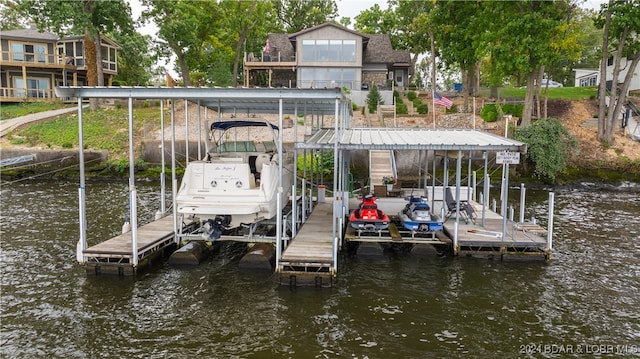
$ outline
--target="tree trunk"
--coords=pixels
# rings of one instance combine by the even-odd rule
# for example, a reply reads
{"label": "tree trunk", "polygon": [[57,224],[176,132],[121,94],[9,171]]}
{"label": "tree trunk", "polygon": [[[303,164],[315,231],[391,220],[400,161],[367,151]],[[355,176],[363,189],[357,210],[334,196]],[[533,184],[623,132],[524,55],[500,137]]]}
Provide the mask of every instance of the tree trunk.
{"label": "tree trunk", "polygon": [[182,50],[174,51],[176,50],[173,51],[177,54],[178,60],[178,62],[180,66],[181,72],[183,78],[183,82],[185,87],[191,86],[190,77],[189,71],[184,52]]}
{"label": "tree trunk", "polygon": [[[97,76],[96,57],[96,53],[95,44],[90,34],[88,29],[85,29],[84,44],[85,66],[87,70],[87,82],[88,86],[97,86]],[[95,112],[98,108],[98,103],[97,98],[90,98],[90,110]]]}
{"label": "tree trunk", "polygon": [[[253,25],[247,25],[240,31],[239,36],[236,47],[236,55],[234,60],[232,86],[237,87],[238,83],[238,79],[239,65],[240,59],[242,52],[242,46],[246,39],[248,32],[252,29]],[[253,23],[255,26],[255,19],[252,18],[257,2],[258,1],[254,0],[252,3],[250,8],[246,17],[249,24]],[[241,5],[241,1],[238,4],[239,8]]]}
{"label": "tree trunk", "polygon": [[528,126],[531,124],[533,100],[536,89],[534,87],[534,81],[536,77],[536,73],[532,72],[527,75],[527,83],[526,92],[523,111],[521,125],[524,126]]}
{"label": "tree trunk", "polygon": [[612,88],[609,96],[609,100],[606,124],[605,123],[604,141],[610,145],[613,145],[615,140],[613,133],[616,127],[618,117],[620,116],[622,103],[619,99],[621,96],[621,92],[618,86],[618,82],[620,71],[620,64],[623,54],[624,45],[628,32],[626,27],[617,41],[618,43],[618,48],[614,56],[614,66],[612,76]]}
{"label": "tree trunk", "polygon": [[100,33],[96,31],[94,37],[94,45],[96,48],[96,66],[97,82],[97,86],[104,86],[104,75],[102,63],[101,40]]}
{"label": "tree trunk", "polygon": [[611,15],[608,9],[605,13],[605,23],[603,29],[603,36],[602,55],[600,63],[599,101],[598,124],[598,132],[597,137],[600,142],[605,142],[605,132],[607,119],[606,116],[606,99],[607,95],[606,82],[606,72],[608,57],[608,47],[609,45],[608,40],[609,36]]}

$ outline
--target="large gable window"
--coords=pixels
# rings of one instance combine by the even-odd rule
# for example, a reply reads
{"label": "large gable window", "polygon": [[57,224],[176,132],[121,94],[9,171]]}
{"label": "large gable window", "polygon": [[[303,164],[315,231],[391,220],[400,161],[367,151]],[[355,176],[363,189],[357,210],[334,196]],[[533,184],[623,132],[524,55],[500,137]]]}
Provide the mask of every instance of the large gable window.
{"label": "large gable window", "polygon": [[307,40],[302,40],[302,58],[304,61],[315,62],[354,62],[356,59],[356,40],[313,40],[309,39]]}

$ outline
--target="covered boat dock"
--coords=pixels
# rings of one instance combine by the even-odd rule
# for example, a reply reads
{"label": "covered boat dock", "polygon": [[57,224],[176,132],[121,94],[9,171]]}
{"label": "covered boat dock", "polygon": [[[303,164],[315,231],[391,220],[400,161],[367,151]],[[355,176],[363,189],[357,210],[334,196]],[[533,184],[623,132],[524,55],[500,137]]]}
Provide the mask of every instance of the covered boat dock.
{"label": "covered boat dock", "polygon": [[[272,242],[275,246],[275,268],[281,284],[331,286],[338,271],[338,255],[347,241],[367,239],[350,238],[345,230],[349,209],[349,175],[352,151],[359,150],[420,151],[424,154],[425,173],[436,173],[436,157],[455,160],[455,180],[451,183],[458,205],[462,199],[461,182],[463,158],[470,159],[473,153],[481,153],[486,162],[495,152],[510,153],[526,153],[526,147],[523,143],[476,130],[431,129],[419,128],[351,128],[351,103],[342,89],[288,89],[115,87],[60,87],[55,90],[60,97],[74,97],[78,99],[78,120],[80,143],[82,149],[82,102],[89,98],[112,98],[129,99],[129,131],[130,151],[129,198],[136,199],[134,150],[133,145],[133,99],[171,100],[171,128],[174,129],[174,99],[181,99],[203,106],[218,114],[233,114],[246,117],[262,114],[278,114],[278,126],[282,129],[285,116],[294,116],[293,127],[297,132],[298,120],[311,128],[311,135],[294,143],[294,184],[292,188],[292,213],[288,216],[282,212],[286,198],[278,198],[278,214],[275,219],[276,235],[267,241],[263,238],[254,242]],[[480,203],[474,203],[481,220],[479,227],[471,231],[462,224],[458,212],[445,227],[445,232],[450,239],[454,256],[487,249],[504,253],[509,233],[516,233],[507,229],[506,195],[501,195],[503,214],[493,219],[489,214],[487,195]],[[138,253],[138,218],[136,200],[130,202],[131,234],[126,238],[131,250],[120,263],[106,252],[102,258],[96,247],[88,248],[85,206],[86,188],[82,151],[80,151],[81,173],[79,190],[80,234],[77,250],[77,260],[85,265],[90,260],[100,262],[112,262],[132,267],[132,269],[118,272],[135,273],[144,260]],[[308,151],[332,151],[334,160],[332,189],[327,189],[326,203],[319,200],[319,179],[304,169],[297,169],[298,152],[306,155]],[[179,245],[182,234],[179,225],[183,219],[178,217],[175,207],[166,205],[174,202],[178,185],[174,155],[170,163],[172,196],[170,201],[162,196],[158,218],[172,216],[172,221],[162,221],[172,234],[174,244]],[[551,229],[547,240],[535,239],[530,246],[548,258],[551,248]],[[426,181],[420,187],[432,202],[432,208],[436,208],[436,183],[433,175],[431,186]],[[449,186],[449,160],[443,160],[441,188]],[[502,192],[507,193],[509,162],[503,165]],[[165,192],[164,139],[162,145],[163,157],[160,194]],[[333,125],[329,128],[320,125],[325,115],[333,118]],[[170,152],[176,154],[175,133],[173,129]],[[223,240],[251,242],[251,238],[230,238],[223,236]],[[166,248],[167,238],[165,230],[158,239]],[[159,117],[164,131],[164,100]],[[398,236],[389,236],[378,241],[398,241]],[[468,164],[467,179],[471,178],[471,160]],[[278,146],[283,149],[283,139],[281,131]],[[540,229],[522,225],[532,233]],[[145,248],[155,248],[154,244],[145,242]],[[484,181],[484,193],[488,193],[488,182]],[[483,240],[472,242],[476,236]],[[520,239],[509,242],[517,244]],[[173,214],[166,209],[173,208]]]}

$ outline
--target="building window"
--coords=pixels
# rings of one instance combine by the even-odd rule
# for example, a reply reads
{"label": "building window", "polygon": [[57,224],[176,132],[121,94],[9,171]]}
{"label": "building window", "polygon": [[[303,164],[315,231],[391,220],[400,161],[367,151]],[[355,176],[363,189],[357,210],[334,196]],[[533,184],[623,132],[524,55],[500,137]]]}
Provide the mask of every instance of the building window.
{"label": "building window", "polygon": [[25,97],[25,87],[24,82],[22,78],[15,78],[16,97],[25,98],[23,97],[34,98],[50,98],[50,88],[48,79],[27,78],[26,95]]}
{"label": "building window", "polygon": [[302,58],[304,61],[315,62],[354,62],[356,59],[356,40],[302,40]]}
{"label": "building window", "polygon": [[27,43],[11,42],[12,60],[15,61],[21,61],[35,63],[33,62],[46,63],[46,45],[40,44],[31,44]]}
{"label": "building window", "polygon": [[338,87],[340,88],[344,87],[353,90],[356,79],[356,69],[350,68],[300,68],[300,87],[305,88],[334,88]]}

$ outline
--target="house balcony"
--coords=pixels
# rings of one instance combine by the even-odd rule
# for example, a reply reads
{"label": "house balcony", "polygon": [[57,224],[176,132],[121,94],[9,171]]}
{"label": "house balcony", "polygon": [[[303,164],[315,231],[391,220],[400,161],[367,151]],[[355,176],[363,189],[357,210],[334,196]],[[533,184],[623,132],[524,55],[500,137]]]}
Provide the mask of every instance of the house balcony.
{"label": "house balcony", "polygon": [[270,54],[262,53],[254,53],[250,52],[244,54],[244,66],[246,70],[258,70],[281,69],[295,69],[296,65],[297,65],[295,55],[283,57],[280,52]]}
{"label": "house balcony", "polygon": [[7,103],[29,101],[27,102],[44,101],[50,101],[57,100],[54,89],[40,88],[16,88],[0,87],[0,103]]}

